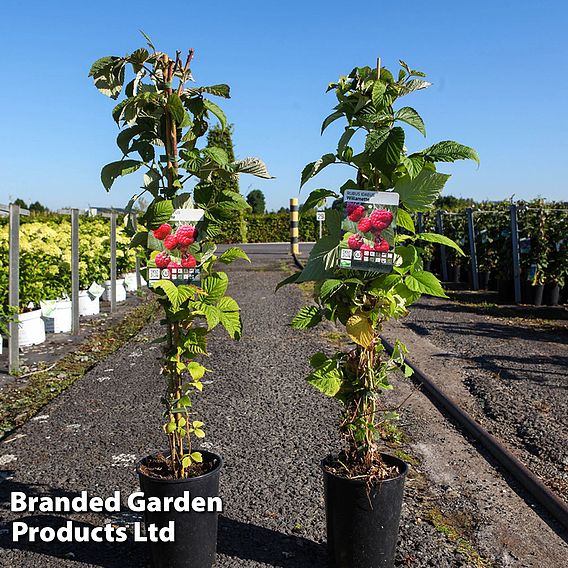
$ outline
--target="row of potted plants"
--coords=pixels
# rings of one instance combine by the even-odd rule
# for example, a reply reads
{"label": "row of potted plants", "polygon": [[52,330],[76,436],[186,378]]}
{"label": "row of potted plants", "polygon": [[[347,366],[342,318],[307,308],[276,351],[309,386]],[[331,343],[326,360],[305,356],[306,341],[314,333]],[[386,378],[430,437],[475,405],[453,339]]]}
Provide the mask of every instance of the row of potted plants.
{"label": "row of potted plants", "polygon": [[[392,566],[406,464],[381,452],[379,422],[388,418],[381,404],[381,392],[390,389],[389,374],[399,367],[409,373],[404,361],[405,348],[399,341],[390,356],[378,335],[385,321],[407,315],[409,306],[423,294],[445,295],[438,279],[424,268],[418,239],[460,249],[451,239],[432,233],[416,234],[411,214],[429,209],[449,176],[436,171],[436,162],[479,158],[473,149],[448,140],[414,153],[406,152],[404,123],[425,134],[424,122],[412,107],[392,108],[397,99],[428,86],[423,74],[402,63],[397,78],[385,68],[359,67],[329,86],[339,99],[334,113],[324,121],[324,127],[339,118],[347,121],[337,149],[306,166],[301,175],[302,185],[330,164],[350,165],[356,172],[356,178],[348,180],[338,192],[321,188],[312,192],[304,205],[306,211],[331,196],[342,200],[345,190],[378,191],[400,198],[400,205],[371,214],[358,237],[354,220],[349,220],[349,234],[342,235],[339,211],[326,212],[327,236],[317,242],[303,271],[284,280],[281,285],[314,280],[316,304],[304,307],[291,323],[295,327],[308,329],[325,318],[344,326],[353,344],[332,356],[314,353],[309,383],[344,405],[339,428],[345,439],[345,448],[322,462],[325,477],[330,565],[339,568],[368,568]],[[101,172],[102,183],[108,191],[117,177],[144,170],[144,191],[132,198],[129,208],[145,193],[153,199],[131,243],[144,249],[148,262],[147,276],[165,313],[161,378],[165,383],[163,422],[166,449],[160,453],[143,458],[136,469],[146,497],[177,497],[185,491],[204,497],[217,495],[222,458],[213,452],[200,450],[197,443],[205,436],[204,423],[195,411],[194,398],[201,393],[206,369],[198,360],[207,354],[207,341],[210,331],[221,324],[233,339],[240,339],[242,328],[239,305],[227,295],[228,275],[217,267],[247,256],[235,247],[217,256],[215,243],[224,221],[247,208],[241,195],[223,188],[215,181],[246,173],[268,178],[268,171],[259,159],[230,160],[221,148],[198,146],[214,116],[224,128],[227,118],[210,96],[229,98],[229,87],[224,84],[202,87],[190,83],[193,49],[184,58],[179,51],[174,58],[156,50],[149,37],[147,46],[123,57],[104,57],[93,64],[90,73],[98,90],[116,100],[125,93],[111,114],[121,129],[117,141],[123,158],[106,165]],[[146,521],[159,527],[176,522],[176,542],[155,542],[150,545],[153,567],[211,568],[215,558],[217,514],[187,513],[147,514]],[[355,247],[361,254],[371,236],[377,252],[397,258],[391,274],[340,268],[338,251]],[[408,233],[394,237],[395,222]],[[357,205],[344,203],[353,216]],[[132,79],[125,84],[126,71],[130,69]]]}

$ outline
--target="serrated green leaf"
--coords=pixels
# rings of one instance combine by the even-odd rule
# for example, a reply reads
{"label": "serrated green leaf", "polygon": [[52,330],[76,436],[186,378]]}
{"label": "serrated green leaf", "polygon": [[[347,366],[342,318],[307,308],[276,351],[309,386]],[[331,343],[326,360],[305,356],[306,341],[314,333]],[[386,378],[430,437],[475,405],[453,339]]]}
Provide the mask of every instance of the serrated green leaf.
{"label": "serrated green leaf", "polygon": [[304,329],[313,327],[319,323],[322,319],[322,315],[320,309],[316,306],[303,306],[299,311],[294,317],[291,322],[291,326],[296,329]]}
{"label": "serrated green leaf", "polygon": [[204,375],[207,370],[204,366],[199,363],[195,361],[191,361],[191,362],[187,364],[187,371],[192,375],[193,380],[198,381],[202,379]]}
{"label": "serrated green leaf", "polygon": [[300,188],[310,179],[330,164],[334,163],[336,158],[334,154],[330,153],[323,155],[320,159],[305,166],[303,170],[301,175],[301,179]]}
{"label": "serrated green leaf", "polygon": [[237,247],[231,247],[221,254],[218,260],[226,264],[229,264],[233,262],[238,259],[243,259],[250,263],[250,259],[246,253],[241,249]]}
{"label": "serrated green leaf", "polygon": [[344,114],[340,111],[336,111],[331,114],[323,121],[321,129],[321,133],[323,133],[328,126],[336,120],[342,117],[343,115]]}
{"label": "serrated green leaf", "polygon": [[425,158],[433,162],[453,162],[457,160],[470,159],[474,161],[479,165],[480,161],[477,153],[474,149],[456,142],[454,141],[441,141],[420,152]]}
{"label": "serrated green leaf", "polygon": [[266,179],[274,179],[268,172],[267,167],[261,159],[254,157],[249,157],[242,160],[235,161],[232,165],[235,173],[245,173]]}
{"label": "serrated green leaf", "polygon": [[148,207],[142,219],[145,225],[151,230],[157,229],[163,224],[169,221],[174,211],[173,202],[170,200],[160,200],[156,201],[153,201]]}
{"label": "serrated green leaf", "polygon": [[216,272],[205,277],[202,282],[202,288],[207,294],[204,300],[208,303],[217,303],[224,295],[228,286],[228,277],[226,273],[222,272]]}
{"label": "serrated green leaf", "polygon": [[411,180],[409,176],[401,177],[395,185],[394,189],[400,196],[400,201],[411,211],[426,211],[431,208],[434,202],[440,194],[450,175],[444,174],[429,170],[423,169],[417,177]]}
{"label": "serrated green leaf", "polygon": [[104,166],[101,171],[101,180],[106,190],[109,191],[112,185],[117,178],[133,172],[139,169],[143,164],[143,162],[135,160],[124,160],[110,163]]}
{"label": "serrated green leaf", "polygon": [[395,119],[406,123],[414,127],[426,137],[426,131],[425,126],[423,120],[420,116],[416,110],[411,107],[404,107],[395,112]]}
{"label": "serrated green leaf", "polygon": [[434,296],[446,298],[447,297],[440,282],[436,276],[429,272],[425,271],[417,271],[405,277],[404,284],[412,291]]}
{"label": "serrated green leaf", "polygon": [[223,148],[210,146],[203,149],[202,153],[216,163],[223,166],[229,163],[227,152]]}
{"label": "serrated green leaf", "polygon": [[376,80],[374,83],[372,93],[372,100],[374,107],[378,110],[382,106],[383,102],[383,98],[386,91],[386,84],[379,80]]}
{"label": "serrated green leaf", "polygon": [[406,211],[404,209],[398,208],[397,212],[396,221],[397,225],[411,232],[411,233],[415,233],[415,227],[414,222],[410,214]]}
{"label": "serrated green leaf", "polygon": [[343,281],[336,279],[328,279],[323,282],[320,288],[319,292],[319,296],[324,302],[328,300],[333,294],[336,291],[343,285]]}
{"label": "serrated green leaf", "polygon": [[220,319],[221,323],[228,333],[231,338],[237,340],[241,338],[242,332],[242,322],[240,314],[240,309],[237,302],[231,297],[226,296],[221,298],[217,305],[221,312],[221,317]]}
{"label": "serrated green leaf", "polygon": [[336,192],[322,188],[312,191],[306,200],[300,208],[299,215],[301,216],[314,207],[319,205],[325,202],[324,200],[328,197],[334,197],[336,198],[340,196]]}
{"label": "serrated green leaf", "polygon": [[342,378],[341,374],[333,360],[327,360],[329,361],[313,371],[307,378],[308,382],[321,392],[328,396],[333,397],[339,392],[342,382]]}
{"label": "serrated green leaf", "polygon": [[220,123],[222,129],[225,129],[227,125],[227,120],[225,114],[219,106],[211,101],[207,99],[203,99],[203,104],[205,108],[217,117]]}
{"label": "serrated green leaf", "polygon": [[420,239],[428,242],[437,243],[452,248],[457,251],[460,255],[465,256],[465,254],[461,247],[451,239],[443,235],[436,233],[420,233],[416,236]]}

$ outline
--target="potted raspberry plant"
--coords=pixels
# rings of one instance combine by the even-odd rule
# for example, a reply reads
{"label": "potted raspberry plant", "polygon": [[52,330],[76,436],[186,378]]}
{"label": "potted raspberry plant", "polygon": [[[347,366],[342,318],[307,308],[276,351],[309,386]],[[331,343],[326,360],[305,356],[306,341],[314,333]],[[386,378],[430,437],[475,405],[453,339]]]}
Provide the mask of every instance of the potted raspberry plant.
{"label": "potted raspberry plant", "polygon": [[[420,242],[444,244],[463,254],[459,246],[444,236],[426,232],[417,234],[412,214],[430,210],[449,176],[436,171],[436,163],[468,158],[478,162],[477,152],[453,141],[444,141],[412,153],[406,150],[404,123],[425,134],[424,122],[412,107],[396,107],[399,98],[430,86],[422,74],[402,62],[396,79],[387,68],[358,67],[328,87],[335,92],[338,102],[333,113],[323,122],[323,130],[335,120],[343,119],[346,124],[336,150],[307,165],[301,174],[301,186],[332,163],[354,167],[356,177],[345,182],[338,192],[327,189],[312,190],[301,210],[308,210],[328,196],[343,200],[344,220],[338,208],[326,210],[328,235],[316,243],[303,270],[286,279],[278,285],[314,281],[314,303],[302,308],[292,321],[292,326],[299,329],[311,328],[325,319],[343,327],[353,343],[334,354],[315,353],[310,360],[312,371],[306,379],[317,389],[340,402],[342,406],[339,428],[345,446],[323,460],[328,546],[331,566],[338,568],[373,568],[393,566],[407,464],[383,451],[381,440],[381,423],[396,417],[384,411],[381,394],[392,387],[388,377],[400,367],[409,375],[411,370],[404,364],[405,346],[397,340],[392,354],[388,352],[380,336],[384,323],[393,318],[403,318],[422,294],[445,297],[441,284],[435,276],[424,269]],[[362,250],[371,259],[391,251],[394,261],[389,274],[380,264],[359,271],[342,267],[343,260]],[[370,191],[386,202],[388,196],[399,208],[375,208],[372,213],[346,196]],[[395,222],[405,233],[396,235],[392,229]]]}
{"label": "potted raspberry plant", "polygon": [[[265,165],[258,159],[230,160],[223,148],[198,146],[201,138],[207,133],[211,118],[215,117],[223,129],[228,125],[223,111],[208,95],[229,99],[229,86],[222,84],[200,87],[194,85],[190,67],[195,53],[192,48],[184,59],[179,51],[173,58],[157,50],[146,35],[149,49],[141,48],[123,57],[104,57],[93,64],[89,73],[100,92],[114,99],[124,96],[111,113],[120,129],[117,140],[123,158],[102,167],[101,180],[108,191],[117,178],[144,169],[143,188],[128,202],[127,213],[132,211],[138,199],[149,194],[151,201],[140,221],[140,229],[136,233],[127,214],[133,246],[144,248],[148,259],[146,277],[164,311],[163,362],[161,372],[166,387],[163,398],[163,428],[167,441],[167,451],[143,458],[137,469],[145,496],[178,497],[188,490],[192,497],[215,497],[223,458],[213,452],[198,449],[196,441],[205,436],[204,422],[195,413],[192,406],[194,395],[201,392],[206,368],[198,359],[207,355],[207,337],[220,324],[234,340],[243,333],[238,303],[227,294],[228,275],[216,267],[219,262],[227,264],[239,258],[248,260],[244,251],[234,247],[217,256],[215,240],[223,224],[249,207],[240,194],[220,186],[215,180],[231,180],[243,172],[270,179]],[[151,542],[151,554],[154,567],[178,567],[209,568],[214,561],[217,535],[217,513],[174,512],[168,513],[146,513],[146,522],[161,528],[175,522],[175,542]],[[125,70],[131,68],[134,77],[125,85]],[[158,278],[150,278],[157,270]]]}

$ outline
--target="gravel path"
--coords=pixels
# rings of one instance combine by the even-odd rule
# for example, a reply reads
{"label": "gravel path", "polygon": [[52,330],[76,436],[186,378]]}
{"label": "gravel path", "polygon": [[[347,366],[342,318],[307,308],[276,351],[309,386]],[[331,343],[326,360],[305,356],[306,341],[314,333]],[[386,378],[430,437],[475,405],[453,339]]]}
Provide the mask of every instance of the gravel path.
{"label": "gravel path", "polygon": [[[476,308],[465,308],[456,303],[428,298],[418,303],[405,323],[414,332],[428,339],[455,359],[455,366],[461,369],[463,381],[476,401],[473,411],[489,431],[509,444],[524,462],[546,481],[548,485],[568,501],[568,328],[560,326],[556,329],[538,328],[538,322],[529,319],[501,318],[485,314]],[[567,311],[557,308],[556,313],[565,320]],[[518,315],[522,315],[522,308],[518,308]]]}
{"label": "gravel path", "polygon": [[[275,267],[231,269],[232,293],[242,305],[246,327],[243,341],[236,343],[217,333],[208,366],[215,371],[195,409],[206,423],[207,438],[203,446],[223,453],[226,464],[221,480],[225,511],[220,521],[218,567],[264,567],[316,568],[325,566],[325,533],[321,475],[318,468],[320,458],[336,447],[335,424],[338,412],[334,404],[305,384],[308,357],[317,350],[330,348],[321,334],[294,331],[285,324],[304,302],[300,290],[291,286],[274,295],[273,291],[282,274]],[[159,396],[162,391],[157,347],[148,342],[160,332],[157,324],[152,324],[131,342],[93,370],[0,445],[0,510],[3,520],[0,529],[0,565],[11,568],[36,567],[133,567],[146,566],[144,545],[129,540],[125,543],[40,544],[11,542],[10,522],[19,516],[9,511],[9,492],[20,490],[30,495],[75,495],[86,488],[91,495],[108,496],[118,489],[124,496],[138,488],[133,468],[136,459],[164,446],[160,426]],[[415,491],[411,480],[403,512],[398,566],[450,568],[471,566],[444,535],[419,518],[426,489]],[[128,526],[136,518],[125,511],[112,516],[90,513],[67,515],[31,513],[25,517],[29,525],[58,527],[69,518],[84,526],[97,526],[109,521]]]}

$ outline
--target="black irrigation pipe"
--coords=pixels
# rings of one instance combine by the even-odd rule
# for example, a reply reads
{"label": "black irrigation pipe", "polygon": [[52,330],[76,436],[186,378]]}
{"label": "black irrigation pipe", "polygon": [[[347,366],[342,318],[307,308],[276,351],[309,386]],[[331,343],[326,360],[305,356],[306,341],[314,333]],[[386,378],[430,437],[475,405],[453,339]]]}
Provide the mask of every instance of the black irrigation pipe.
{"label": "black irrigation pipe", "polygon": [[[528,493],[532,499],[538,503],[557,521],[568,531],[568,505],[548,488],[542,481],[492,435],[451,399],[438,388],[432,379],[407,359],[406,362],[413,371],[413,377],[423,388],[427,395],[437,408],[447,414],[464,430],[487,450],[493,457]],[[382,336],[380,337],[387,351],[392,354],[393,346]],[[294,262],[299,268],[303,270],[303,265],[296,255],[292,254]]]}
{"label": "black irrigation pipe", "polygon": [[[435,406],[447,414],[464,430],[485,448],[493,457],[527,492],[539,504],[557,521],[566,529],[568,529],[568,505],[548,488],[536,475],[527,468],[506,448],[493,436],[437,387],[433,380],[410,361],[405,362],[411,367],[414,373],[413,377],[422,387]],[[393,347],[385,338],[380,337],[389,354],[393,352]]]}

